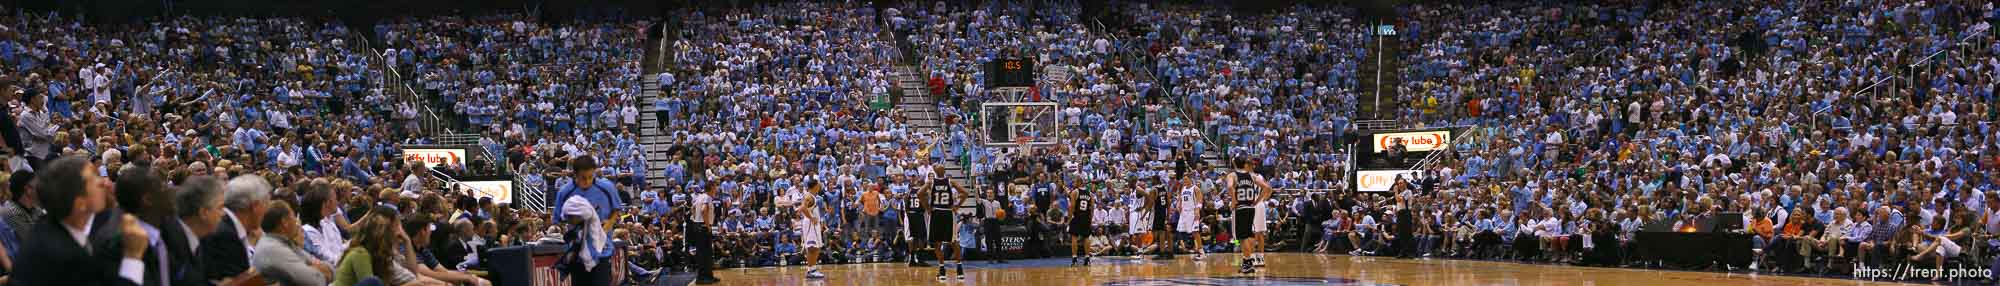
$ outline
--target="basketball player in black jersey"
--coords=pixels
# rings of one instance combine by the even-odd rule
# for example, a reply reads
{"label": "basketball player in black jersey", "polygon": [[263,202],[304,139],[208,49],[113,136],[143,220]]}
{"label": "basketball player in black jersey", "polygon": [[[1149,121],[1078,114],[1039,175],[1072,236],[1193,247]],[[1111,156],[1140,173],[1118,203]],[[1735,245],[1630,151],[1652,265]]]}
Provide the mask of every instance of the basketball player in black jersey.
{"label": "basketball player in black jersey", "polygon": [[[946,279],[946,253],[962,253],[953,233],[955,210],[958,204],[956,189],[947,182],[942,185],[934,185],[929,194],[931,212],[928,216],[929,220],[927,224],[929,231],[928,237],[936,242],[935,253],[938,260],[938,277],[941,282]],[[963,266],[962,260],[958,266],[958,272],[963,276]]]}
{"label": "basketball player in black jersey", "polygon": [[1085,266],[1089,265],[1090,256],[1089,252],[1088,239],[1092,234],[1092,220],[1091,211],[1094,206],[1089,191],[1089,187],[1075,188],[1071,190],[1069,199],[1071,208],[1067,223],[1072,240],[1072,267],[1080,261]]}
{"label": "basketball player in black jersey", "polygon": [[903,199],[902,211],[906,219],[904,227],[909,266],[922,267],[930,266],[922,261],[918,253],[927,246],[930,240],[927,215],[929,211],[926,205],[929,201],[931,190],[941,187],[948,188],[948,181],[944,181],[941,174],[928,184],[911,192]]}
{"label": "basketball player in black jersey", "polygon": [[1237,168],[1228,174],[1225,183],[1233,193],[1231,203],[1234,213],[1234,236],[1242,240],[1241,249],[1243,256],[1241,272],[1246,274],[1255,272],[1254,261],[1261,259],[1262,242],[1257,238],[1257,234],[1263,232],[1265,226],[1262,203],[1270,199],[1273,190],[1262,176],[1253,172],[1254,162],[1244,158],[1238,158],[1236,164]]}

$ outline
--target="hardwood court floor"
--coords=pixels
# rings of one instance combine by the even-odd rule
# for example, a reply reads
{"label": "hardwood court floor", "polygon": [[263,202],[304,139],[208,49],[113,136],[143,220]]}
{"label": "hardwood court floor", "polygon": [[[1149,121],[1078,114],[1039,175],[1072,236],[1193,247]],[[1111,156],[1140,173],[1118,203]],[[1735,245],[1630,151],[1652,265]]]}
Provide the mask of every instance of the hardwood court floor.
{"label": "hardwood court floor", "polygon": [[1251,276],[1238,275],[1234,262],[1236,255],[1211,255],[1199,263],[1184,255],[1174,260],[1155,260],[1099,257],[1088,267],[1069,267],[1067,258],[1012,261],[1008,264],[967,263],[965,280],[957,280],[955,271],[949,283],[938,283],[936,267],[909,267],[902,263],[886,263],[822,266],[823,280],[804,279],[805,268],[800,266],[768,268],[718,270],[716,275],[724,281],[721,285],[993,285],[1016,286],[1041,285],[1732,285],[1891,285],[1895,283],[1771,275],[1540,265],[1500,262],[1453,260],[1421,260],[1294,253],[1267,253],[1267,268]]}

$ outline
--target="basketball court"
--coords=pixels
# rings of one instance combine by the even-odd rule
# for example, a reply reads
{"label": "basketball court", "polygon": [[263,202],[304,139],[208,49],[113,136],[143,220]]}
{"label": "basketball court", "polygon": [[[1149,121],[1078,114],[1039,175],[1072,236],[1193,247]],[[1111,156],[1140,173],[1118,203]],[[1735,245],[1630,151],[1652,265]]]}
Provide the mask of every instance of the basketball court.
{"label": "basketball court", "polygon": [[1192,261],[1191,256],[1182,255],[1173,260],[1159,260],[1104,257],[1096,258],[1091,266],[1068,266],[1068,258],[1057,258],[1011,261],[1007,264],[990,264],[984,261],[967,263],[965,281],[957,280],[955,276],[947,283],[937,282],[937,267],[911,267],[901,263],[886,263],[821,266],[826,279],[815,281],[803,278],[804,267],[761,268],[718,270],[717,275],[728,285],[999,285],[1014,286],[1037,285],[1911,285],[1895,283],[1775,275],[1540,265],[1505,262],[1430,259],[1426,260],[1294,253],[1267,253],[1268,267],[1253,275],[1241,275],[1236,272],[1235,255],[1211,255],[1201,262]]}

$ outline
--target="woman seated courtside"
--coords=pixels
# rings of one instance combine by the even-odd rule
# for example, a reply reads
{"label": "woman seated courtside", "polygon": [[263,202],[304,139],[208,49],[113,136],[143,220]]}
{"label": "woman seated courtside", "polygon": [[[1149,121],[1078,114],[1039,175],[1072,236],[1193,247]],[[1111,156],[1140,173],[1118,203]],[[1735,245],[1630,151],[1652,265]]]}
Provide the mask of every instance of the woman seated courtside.
{"label": "woman seated courtside", "polygon": [[397,216],[395,210],[385,206],[375,206],[361,219],[356,221],[354,226],[356,230],[346,251],[342,256],[335,272],[333,286],[371,285],[384,285],[383,280],[391,271],[393,263],[390,259],[395,242],[395,232],[398,227],[394,221]]}

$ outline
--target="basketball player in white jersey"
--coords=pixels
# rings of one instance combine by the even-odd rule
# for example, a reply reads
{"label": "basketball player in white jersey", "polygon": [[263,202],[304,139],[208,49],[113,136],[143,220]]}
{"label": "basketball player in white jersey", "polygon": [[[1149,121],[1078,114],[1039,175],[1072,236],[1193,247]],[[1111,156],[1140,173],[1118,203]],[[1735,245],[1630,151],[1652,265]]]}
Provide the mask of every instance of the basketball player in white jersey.
{"label": "basketball player in white jersey", "polygon": [[1201,212],[1204,203],[1203,192],[1194,181],[1198,180],[1199,174],[1184,174],[1181,179],[1176,182],[1179,186],[1179,215],[1176,227],[1180,235],[1192,240],[1192,247],[1195,254],[1193,260],[1198,261],[1205,259],[1205,248],[1202,243],[1201,220],[1202,216]]}
{"label": "basketball player in white jersey", "polygon": [[810,197],[800,201],[797,211],[801,218],[798,224],[800,229],[802,245],[805,249],[805,263],[807,267],[806,279],[822,279],[826,276],[818,271],[819,262],[818,257],[824,241],[823,232],[823,227],[817,202],[820,187],[818,181],[813,181],[808,190]]}
{"label": "basketball player in white jersey", "polygon": [[1142,253],[1150,251],[1146,246],[1139,243],[1143,235],[1151,232],[1150,224],[1151,214],[1151,201],[1153,193],[1145,178],[1134,179],[1131,188],[1136,194],[1131,201],[1122,207],[1126,209],[1125,216],[1119,218],[1127,227],[1126,240],[1132,243],[1131,247]]}
{"label": "basketball player in white jersey", "polygon": [[1233,197],[1231,203],[1234,210],[1234,236],[1242,240],[1241,251],[1244,256],[1241,266],[1241,272],[1246,274],[1255,272],[1256,261],[1261,260],[1262,241],[1258,239],[1267,229],[1264,202],[1270,200],[1273,190],[1262,176],[1253,172],[1254,164],[1250,159],[1238,158],[1236,163],[1237,169],[1228,174],[1224,186],[1231,188]]}

